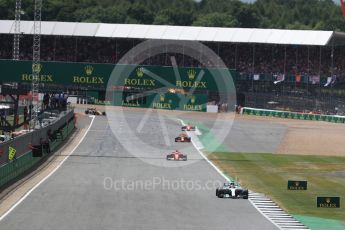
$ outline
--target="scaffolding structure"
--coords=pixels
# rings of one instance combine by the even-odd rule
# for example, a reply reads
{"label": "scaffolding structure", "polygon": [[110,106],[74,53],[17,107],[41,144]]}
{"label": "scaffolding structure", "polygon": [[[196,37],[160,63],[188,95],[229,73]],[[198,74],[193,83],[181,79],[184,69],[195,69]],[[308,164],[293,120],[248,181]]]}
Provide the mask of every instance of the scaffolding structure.
{"label": "scaffolding structure", "polygon": [[41,69],[40,58],[40,52],[41,30],[41,18],[42,0],[35,0],[34,17],[34,24],[33,45],[33,49],[32,72],[32,87],[31,91],[32,95],[32,104],[33,108],[32,113],[32,124],[33,128],[35,128],[37,124],[38,120],[39,106],[39,95],[40,73]]}
{"label": "scaffolding structure", "polygon": [[20,31],[21,13],[21,0],[16,0],[15,13],[14,30],[13,49],[13,60],[19,60],[20,46]]}

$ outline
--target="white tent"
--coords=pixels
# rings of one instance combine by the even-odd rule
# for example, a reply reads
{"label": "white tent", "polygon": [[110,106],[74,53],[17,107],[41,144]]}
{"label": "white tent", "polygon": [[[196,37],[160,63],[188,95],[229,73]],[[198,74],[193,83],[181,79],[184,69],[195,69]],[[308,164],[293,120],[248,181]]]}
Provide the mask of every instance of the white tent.
{"label": "white tent", "polygon": [[[184,26],[150,25],[128,24],[85,23],[73,22],[53,22],[43,21],[41,24],[41,35],[64,36],[77,36],[100,37],[123,38],[148,39],[179,40],[187,40],[217,42],[243,43],[279,44],[294,45],[307,45],[324,46],[329,44],[333,41],[345,43],[345,33],[329,31],[297,30],[268,29],[230,28],[206,27]],[[0,20],[0,34],[14,34],[14,21],[10,20]],[[21,34],[33,34],[34,21],[21,21]]]}

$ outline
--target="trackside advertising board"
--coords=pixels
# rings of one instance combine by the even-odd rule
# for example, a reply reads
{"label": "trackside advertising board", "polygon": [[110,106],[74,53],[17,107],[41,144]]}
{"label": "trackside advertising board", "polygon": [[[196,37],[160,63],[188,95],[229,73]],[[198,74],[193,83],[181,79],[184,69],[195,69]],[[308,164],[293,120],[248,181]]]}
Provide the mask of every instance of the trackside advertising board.
{"label": "trackside advertising board", "polygon": [[[155,89],[164,87],[185,89],[206,90],[218,91],[219,87],[216,82],[215,78],[223,73],[228,73],[235,77],[234,70],[211,68],[192,68],[179,67],[175,69],[170,66],[149,66],[127,65],[101,64],[57,62],[41,62],[39,65],[33,66],[31,61],[0,60],[0,67],[1,71],[0,76],[1,81],[16,82],[32,82],[32,69],[35,68],[39,70],[39,79],[41,83],[53,84],[86,86],[90,87],[94,86],[96,88],[102,87],[106,88],[110,77],[120,79],[116,84],[109,87],[116,87],[123,86],[147,89]],[[117,65],[129,70],[124,76],[112,72]]]}
{"label": "trackside advertising board", "polygon": [[340,208],[340,197],[325,197],[321,196],[323,197],[317,197],[317,207],[320,208]]}
{"label": "trackside advertising board", "polygon": [[307,181],[302,181],[288,180],[288,182],[287,189],[290,190],[307,190]]}
{"label": "trackside advertising board", "polygon": [[113,97],[113,105],[118,106],[130,107],[147,108],[161,109],[172,110],[195,111],[200,112],[206,112],[207,100],[207,95],[196,94],[189,96],[184,94],[168,93],[154,93],[147,95],[136,93],[118,92],[114,92]]}

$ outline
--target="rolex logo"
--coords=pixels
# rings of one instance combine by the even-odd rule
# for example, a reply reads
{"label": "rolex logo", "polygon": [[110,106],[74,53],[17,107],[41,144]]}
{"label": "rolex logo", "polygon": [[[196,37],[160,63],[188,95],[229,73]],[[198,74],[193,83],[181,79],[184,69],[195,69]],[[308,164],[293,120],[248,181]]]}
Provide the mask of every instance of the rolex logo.
{"label": "rolex logo", "polygon": [[94,68],[90,65],[88,65],[84,68],[85,70],[86,75],[89,75],[87,76],[92,75]]}
{"label": "rolex logo", "polygon": [[42,65],[38,63],[36,64],[32,64],[32,71],[36,73],[40,73],[41,69],[42,69]]}
{"label": "rolex logo", "polygon": [[142,67],[138,67],[140,68],[137,68],[136,72],[138,77],[143,77],[144,75],[144,68]]}
{"label": "rolex logo", "polygon": [[326,198],[326,202],[328,205],[331,201],[331,198]]}
{"label": "rolex logo", "polygon": [[160,102],[164,102],[165,98],[163,94],[161,94],[160,97]]}
{"label": "rolex logo", "polygon": [[196,71],[192,69],[189,69],[187,72],[187,73],[189,80],[193,80],[194,79],[196,75]]}
{"label": "rolex logo", "polygon": [[195,96],[192,96],[191,99],[191,103],[194,104],[195,102]]}

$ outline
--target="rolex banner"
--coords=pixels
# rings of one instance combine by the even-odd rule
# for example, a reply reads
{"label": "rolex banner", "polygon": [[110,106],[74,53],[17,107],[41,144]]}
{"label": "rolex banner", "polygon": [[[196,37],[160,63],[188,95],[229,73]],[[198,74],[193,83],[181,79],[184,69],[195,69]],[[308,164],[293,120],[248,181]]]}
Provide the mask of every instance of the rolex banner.
{"label": "rolex banner", "polygon": [[55,62],[41,62],[40,64],[33,66],[31,61],[20,61],[4,60],[0,60],[0,69],[1,67],[0,79],[3,81],[28,82],[32,82],[32,72],[34,67],[39,74],[39,79],[38,79],[41,83],[50,84],[77,85],[92,86],[106,86],[110,74],[114,66],[107,64],[91,64],[77,63]]}
{"label": "rolex banner", "polygon": [[192,95],[182,94],[167,93],[163,94],[155,94],[153,97],[152,103],[150,107],[158,109],[167,109],[178,110],[189,111],[206,112],[207,96],[205,95]]}
{"label": "rolex banner", "polygon": [[[39,72],[39,82],[49,84],[73,85],[86,86],[90,89],[95,88],[106,88],[110,77],[112,79],[109,83],[111,88],[124,86],[134,88],[158,89],[163,87],[172,88],[222,91],[227,89],[223,88],[223,82],[216,83],[215,79],[222,75],[231,77],[235,71],[227,69],[187,68],[179,67],[177,70],[169,66],[148,66],[126,65],[102,64],[78,63],[56,62],[41,62],[40,64],[33,66],[31,61],[0,60],[0,66],[1,70],[0,77],[1,81],[16,82],[32,82],[32,72],[33,68]],[[116,71],[119,69],[124,71]]]}
{"label": "rolex banner", "polygon": [[157,109],[176,110],[189,111],[206,112],[207,99],[207,95],[196,94],[192,95],[172,93],[154,93],[147,95],[144,93],[115,92],[114,92],[113,97],[113,105],[118,106],[128,107],[149,108]]}
{"label": "rolex banner", "polygon": [[340,197],[319,197],[318,195],[317,200],[317,207],[320,208],[340,208]]}
{"label": "rolex banner", "polygon": [[307,190],[307,181],[302,181],[288,180],[288,182],[287,189],[290,190]]}

